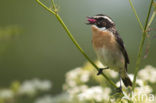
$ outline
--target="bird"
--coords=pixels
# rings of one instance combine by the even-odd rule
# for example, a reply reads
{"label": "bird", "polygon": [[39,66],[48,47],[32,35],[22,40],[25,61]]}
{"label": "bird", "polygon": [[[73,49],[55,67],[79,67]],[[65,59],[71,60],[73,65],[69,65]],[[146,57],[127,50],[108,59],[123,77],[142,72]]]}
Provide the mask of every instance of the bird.
{"label": "bird", "polygon": [[120,79],[120,87],[118,88],[122,89],[121,81],[123,81],[124,85],[127,87],[132,87],[132,83],[127,73],[127,65],[130,63],[127,51],[126,51],[123,40],[122,39],[117,31],[116,26],[114,22],[109,16],[102,14],[97,14],[97,15],[90,17],[92,16],[87,16],[87,24],[90,25],[91,25],[92,35],[92,43],[93,47],[98,59],[103,65],[108,66],[104,68],[99,68],[98,71],[97,75],[103,74],[102,73],[104,69],[110,69],[115,71],[119,73]]}

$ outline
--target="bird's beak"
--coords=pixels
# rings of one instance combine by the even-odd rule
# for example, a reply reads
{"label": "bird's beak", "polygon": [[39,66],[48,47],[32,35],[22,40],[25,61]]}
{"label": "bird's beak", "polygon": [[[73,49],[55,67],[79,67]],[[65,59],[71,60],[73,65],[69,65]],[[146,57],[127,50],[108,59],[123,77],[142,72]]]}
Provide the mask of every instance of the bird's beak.
{"label": "bird's beak", "polygon": [[85,24],[92,25],[96,23],[96,19],[92,17],[88,16],[87,15],[87,19],[88,23]]}

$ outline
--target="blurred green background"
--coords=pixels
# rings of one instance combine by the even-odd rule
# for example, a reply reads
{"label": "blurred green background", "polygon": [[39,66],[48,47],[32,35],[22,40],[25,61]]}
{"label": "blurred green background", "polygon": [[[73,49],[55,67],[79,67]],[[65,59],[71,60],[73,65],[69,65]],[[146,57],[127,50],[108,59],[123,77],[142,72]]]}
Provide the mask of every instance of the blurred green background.
{"label": "blurred green background", "polygon": [[[12,81],[17,80],[23,80],[35,78],[48,79],[53,82],[53,86],[52,93],[57,94],[61,92],[63,82],[65,78],[64,77],[66,72],[76,67],[81,66],[87,61],[80,53],[67,36],[65,32],[54,16],[50,14],[33,0],[0,0],[0,27],[6,27],[12,25],[16,25],[23,29],[19,37],[7,41],[1,40],[0,49],[0,87],[4,87],[9,86]],[[134,71],[137,53],[139,44],[141,37],[141,31],[135,17],[129,4],[128,0],[55,0],[59,13],[70,30],[80,45],[86,52],[92,60],[96,60],[96,56],[92,48],[91,41],[91,31],[90,26],[86,26],[86,16],[91,16],[100,13],[106,14],[110,16],[116,23],[117,28],[120,34],[124,41],[131,61],[128,69],[129,73],[133,73]],[[152,38],[150,41],[150,49],[148,58],[142,60],[141,68],[148,64],[150,64],[156,67],[156,46],[156,39]],[[142,22],[144,22],[147,14],[147,9],[149,5],[149,0],[135,0],[134,4]],[[156,35],[156,31],[149,32],[151,36]],[[156,26],[156,20],[151,24],[154,29]],[[44,2],[47,3],[49,6],[49,2]]]}

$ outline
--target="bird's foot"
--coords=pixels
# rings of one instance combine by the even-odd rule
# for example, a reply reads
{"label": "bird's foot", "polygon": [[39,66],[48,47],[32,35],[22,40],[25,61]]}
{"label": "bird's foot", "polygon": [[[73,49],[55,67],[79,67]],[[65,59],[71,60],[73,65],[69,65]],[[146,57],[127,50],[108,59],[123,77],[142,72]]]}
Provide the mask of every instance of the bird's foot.
{"label": "bird's foot", "polygon": [[109,67],[104,67],[106,68],[99,68],[98,71],[97,75],[103,74],[102,73],[102,71],[106,69],[109,69]]}

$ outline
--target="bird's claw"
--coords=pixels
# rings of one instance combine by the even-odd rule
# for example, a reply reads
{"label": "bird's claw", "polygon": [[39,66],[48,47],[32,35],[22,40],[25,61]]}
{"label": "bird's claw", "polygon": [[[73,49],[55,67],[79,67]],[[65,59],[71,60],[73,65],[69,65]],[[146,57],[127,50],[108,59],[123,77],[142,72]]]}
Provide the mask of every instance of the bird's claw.
{"label": "bird's claw", "polygon": [[103,69],[101,67],[98,71],[97,75],[103,74],[102,73]]}
{"label": "bird's claw", "polygon": [[101,72],[105,69],[108,69],[110,67],[105,67],[107,68],[99,68],[98,71],[97,75],[99,75],[103,73]]}

